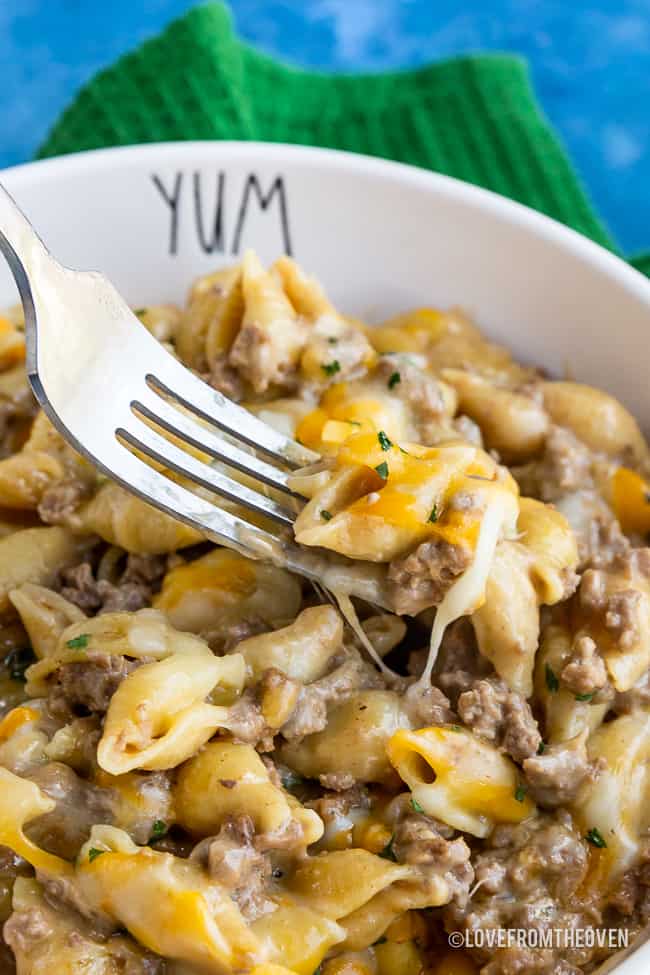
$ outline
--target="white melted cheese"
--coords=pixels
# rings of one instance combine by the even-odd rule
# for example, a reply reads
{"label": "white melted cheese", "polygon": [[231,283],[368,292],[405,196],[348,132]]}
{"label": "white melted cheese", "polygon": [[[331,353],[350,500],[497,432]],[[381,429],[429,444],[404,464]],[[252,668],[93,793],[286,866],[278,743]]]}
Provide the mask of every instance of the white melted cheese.
{"label": "white melted cheese", "polygon": [[450,588],[437,608],[431,635],[429,652],[425,668],[418,682],[426,686],[431,683],[431,675],[447,626],[462,616],[471,614],[479,607],[484,597],[485,589],[496,546],[499,540],[506,513],[502,497],[496,496],[489,501],[481,522],[474,558],[471,565]]}
{"label": "white melted cheese", "polygon": [[384,675],[394,677],[395,675],[392,670],[386,666],[367,635],[361,626],[358,616],[349,596],[340,590],[332,592],[337,601],[341,613],[375,664]]}

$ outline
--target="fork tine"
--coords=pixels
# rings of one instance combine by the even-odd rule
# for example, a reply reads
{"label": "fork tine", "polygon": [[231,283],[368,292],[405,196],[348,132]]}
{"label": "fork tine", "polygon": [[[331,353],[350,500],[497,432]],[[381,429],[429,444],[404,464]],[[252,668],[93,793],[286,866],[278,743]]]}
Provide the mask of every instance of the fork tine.
{"label": "fork tine", "polygon": [[[214,542],[233,548],[249,558],[267,558],[279,565],[285,557],[294,564],[296,546],[230,512],[218,507],[210,500],[203,498],[150,467],[116,439],[114,449],[120,453],[118,473],[106,469],[109,475],[129,491],[135,493],[143,500],[210,537]],[[318,575],[306,566],[295,569],[314,577]]]}
{"label": "fork tine", "polygon": [[136,417],[137,428],[136,432],[119,427],[116,434],[137,450],[181,475],[229,500],[239,504],[252,511],[271,518],[282,525],[291,527],[295,519],[295,513],[283,507],[271,498],[264,496],[190,455],[157,433]]}
{"label": "fork tine", "polygon": [[132,402],[132,407],[148,419],[192,446],[227,464],[232,467],[294,497],[299,498],[288,486],[288,474],[278,468],[239,448],[222,437],[217,435],[214,429],[200,424],[195,417],[189,416],[145,386],[142,395]]}
{"label": "fork tine", "polygon": [[[141,459],[131,453],[125,445],[114,438],[111,465],[112,469],[106,468],[103,462],[94,458],[99,467],[126,489],[178,520],[201,532],[216,543],[234,549],[249,558],[266,560],[281,568],[300,574],[317,583],[328,585],[330,568],[321,554],[303,549],[292,541],[277,536],[215,505],[150,467]],[[370,602],[376,602],[376,586],[372,584],[378,566],[371,566],[362,578],[355,575],[352,586],[348,585],[345,591],[351,591]],[[347,583],[346,573],[339,566],[333,571],[343,584]]]}
{"label": "fork tine", "polygon": [[305,466],[319,460],[318,455],[270,427],[246,410],[229,400],[197,377],[170,355],[164,361],[164,370],[161,366],[163,359],[158,360],[158,375],[149,372],[145,377],[149,386],[157,392],[176,401],[193,413],[242,440],[273,458],[292,467]]}

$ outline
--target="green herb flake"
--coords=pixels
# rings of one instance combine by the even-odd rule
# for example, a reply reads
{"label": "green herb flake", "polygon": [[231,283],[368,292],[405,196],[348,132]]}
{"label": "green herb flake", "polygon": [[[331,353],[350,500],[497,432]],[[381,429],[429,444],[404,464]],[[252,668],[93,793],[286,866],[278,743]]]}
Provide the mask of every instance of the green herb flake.
{"label": "green herb flake", "polygon": [[281,780],[283,788],[289,791],[305,784],[305,778],[291,769],[287,769],[281,773]]}
{"label": "green herb flake", "polygon": [[380,857],[394,862],[398,862],[393,848],[395,838],[394,833],[384,848],[379,854]]}
{"label": "green herb flake", "polygon": [[389,475],[389,470],[387,462],[382,462],[374,468],[374,469],[382,479],[387,480]]}
{"label": "green herb flake", "polygon": [[378,432],[378,439],[380,446],[383,451],[388,451],[393,445],[391,441],[383,430]]}
{"label": "green herb flake", "polygon": [[400,373],[396,371],[392,373],[388,380],[388,388],[392,390],[395,386],[401,382],[401,377]]}
{"label": "green herb flake", "polygon": [[575,700],[579,702],[587,702],[592,700],[596,692],[589,692],[591,693],[577,694],[575,696]]}
{"label": "green herb flake", "polygon": [[586,832],[585,838],[588,842],[599,849],[606,848],[607,844],[597,827],[593,827]]}
{"label": "green herb flake", "polygon": [[347,419],[345,422],[356,427],[361,427],[361,423],[358,421],[351,419]]}
{"label": "green herb flake", "polygon": [[451,726],[450,724],[449,730],[450,730],[457,733],[462,731],[463,730],[460,726],[456,724],[452,724]]}
{"label": "green herb flake", "polygon": [[333,360],[332,362],[321,365],[321,368],[327,376],[332,376],[341,371],[341,367],[338,360]]}
{"label": "green herb flake", "polygon": [[542,740],[539,745],[536,753],[537,755],[541,755],[544,753],[546,746],[544,741]]}
{"label": "green herb flake", "polygon": [[424,809],[421,805],[415,798],[411,798],[411,805],[414,811],[414,812],[422,814],[424,813]]}
{"label": "green herb flake", "polygon": [[332,345],[338,344],[339,339],[338,338],[333,336],[329,336],[327,342]]}
{"label": "green herb flake", "polygon": [[77,649],[82,650],[86,648],[90,639],[90,634],[80,634],[80,635],[67,641],[66,646],[71,649]]}
{"label": "green herb flake", "polygon": [[167,833],[167,825],[164,821],[160,820],[156,820],[152,826],[151,834],[149,843],[163,838]]}
{"label": "green herb flake", "polygon": [[526,794],[526,789],[523,785],[519,784],[514,794],[515,800],[523,804]]}
{"label": "green herb flake", "polygon": [[407,456],[411,456],[410,455],[405,449],[400,446],[399,445],[399,449],[402,454]]}
{"label": "green herb flake", "polygon": [[141,308],[135,309],[134,308],[134,313],[137,317],[141,317],[146,314],[147,310],[146,306]]}
{"label": "green herb flake", "polygon": [[428,522],[432,523],[436,523],[438,520],[438,509],[437,504],[434,504],[428,519]]}
{"label": "green herb flake", "polygon": [[548,663],[545,666],[545,680],[548,690],[553,693],[557,692],[559,689],[559,681],[555,673]]}
{"label": "green herb flake", "polygon": [[321,517],[324,521],[328,521],[332,519],[332,515],[328,510],[324,509],[322,509],[320,513]]}
{"label": "green herb flake", "polygon": [[5,664],[8,670],[10,679],[24,683],[26,680],[25,672],[32,664],[36,662],[36,658],[31,648],[22,648],[12,651],[5,659]]}
{"label": "green herb flake", "polygon": [[88,859],[91,864],[97,857],[98,857],[105,853],[106,851],[95,848],[90,848],[88,855]]}

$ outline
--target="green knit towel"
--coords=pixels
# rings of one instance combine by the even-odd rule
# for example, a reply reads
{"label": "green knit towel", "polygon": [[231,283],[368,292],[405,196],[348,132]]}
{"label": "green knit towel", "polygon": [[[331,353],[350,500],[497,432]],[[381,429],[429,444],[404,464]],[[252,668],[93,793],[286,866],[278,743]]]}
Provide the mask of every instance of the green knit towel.
{"label": "green knit towel", "polygon": [[[570,226],[614,251],[617,246],[592,206],[557,137],[537,105],[525,62],[515,56],[490,54],[455,58],[412,71],[365,75],[328,75],[291,68],[255,51],[236,37],[227,7],[218,3],[198,6],[91,80],[55,125],[37,155],[43,157],[108,146],[169,140],[218,139],[278,141],[344,149],[406,162],[472,182],[526,204]],[[650,258],[639,258],[638,266],[650,273]]]}

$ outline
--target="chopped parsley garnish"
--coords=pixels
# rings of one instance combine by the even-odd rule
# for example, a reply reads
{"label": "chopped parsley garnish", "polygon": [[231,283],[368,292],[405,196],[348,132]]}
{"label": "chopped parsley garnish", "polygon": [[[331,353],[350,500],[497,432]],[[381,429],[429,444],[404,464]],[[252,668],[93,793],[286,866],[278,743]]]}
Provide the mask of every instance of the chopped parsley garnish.
{"label": "chopped parsley garnish", "polygon": [[429,516],[428,521],[431,523],[436,523],[438,520],[438,511],[437,504],[434,503],[433,507]]}
{"label": "chopped parsley garnish", "polygon": [[413,809],[416,813],[424,813],[424,809],[421,805],[415,798],[411,798],[411,805]]}
{"label": "chopped parsley garnish", "polygon": [[378,439],[380,446],[383,451],[388,451],[392,446],[392,442],[383,430],[378,432]]}
{"label": "chopped parsley garnish", "polygon": [[399,449],[401,453],[407,456],[411,456],[410,455],[403,447],[399,446]]}
{"label": "chopped parsley garnish", "polygon": [[555,673],[548,663],[545,666],[545,679],[546,685],[549,691],[554,693],[559,690],[559,681]]}
{"label": "chopped parsley garnish", "polygon": [[11,679],[22,682],[26,682],[25,671],[37,660],[31,648],[21,648],[13,651],[4,659]]}
{"label": "chopped parsley garnish", "polygon": [[537,749],[537,755],[541,755],[544,753],[546,746],[544,741],[542,740],[539,745]]}
{"label": "chopped parsley garnish", "polygon": [[347,419],[345,422],[356,427],[361,427],[361,423],[358,421],[350,419]]}
{"label": "chopped parsley garnish", "polygon": [[521,803],[524,801],[526,794],[526,788],[520,784],[515,791],[514,796],[517,801]]}
{"label": "chopped parsley garnish", "polygon": [[338,338],[333,336],[329,336],[331,337],[328,337],[328,343],[334,345],[338,343]]}
{"label": "chopped parsley garnish", "polygon": [[395,838],[394,833],[384,848],[379,854],[380,857],[394,862],[398,862],[397,861],[393,848]]}
{"label": "chopped parsley garnish", "polygon": [[162,838],[166,835],[167,831],[167,825],[164,821],[160,820],[156,820],[153,824],[150,838],[150,842],[158,840]]}
{"label": "chopped parsley garnish", "polygon": [[591,701],[596,693],[591,691],[590,693],[578,694],[575,695],[575,700],[581,702]]}
{"label": "chopped parsley garnish", "polygon": [[328,510],[324,509],[322,509],[320,513],[323,520],[328,521],[332,519],[332,515]]}
{"label": "chopped parsley garnish", "polygon": [[585,839],[594,846],[601,849],[607,847],[607,844],[597,827],[589,829],[585,836]]}
{"label": "chopped parsley garnish", "polygon": [[395,386],[401,382],[401,377],[400,373],[396,371],[392,373],[388,380],[388,388],[392,390]]}
{"label": "chopped parsley garnish", "polygon": [[71,649],[85,649],[87,646],[90,638],[90,634],[81,634],[74,638],[73,638],[66,642],[66,646]]}
{"label": "chopped parsley garnish", "polygon": [[138,317],[140,317],[145,314],[146,314],[148,308],[144,307],[143,308],[139,308],[134,310],[134,314]]}
{"label": "chopped parsley garnish", "polygon": [[375,470],[382,479],[387,480],[389,475],[389,470],[387,462],[382,462],[374,468]]}
{"label": "chopped parsley garnish", "polygon": [[321,368],[327,376],[332,376],[339,372],[341,368],[340,364],[338,360],[333,360],[332,362],[321,365]]}
{"label": "chopped parsley garnish", "polygon": [[91,864],[97,857],[98,857],[105,853],[106,851],[95,848],[90,848],[88,855],[88,859]]}
{"label": "chopped parsley garnish", "polygon": [[461,732],[462,730],[461,726],[460,726],[456,724],[451,724],[449,730],[450,730],[454,732]]}

